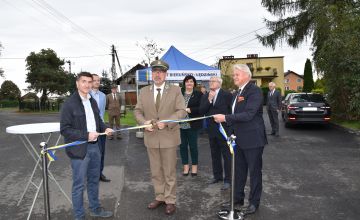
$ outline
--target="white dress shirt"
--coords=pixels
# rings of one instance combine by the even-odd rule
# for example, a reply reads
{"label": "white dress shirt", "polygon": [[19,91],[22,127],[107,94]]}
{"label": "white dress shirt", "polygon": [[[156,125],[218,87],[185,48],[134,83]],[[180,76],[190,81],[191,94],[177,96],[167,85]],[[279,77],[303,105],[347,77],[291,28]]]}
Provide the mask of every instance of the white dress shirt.
{"label": "white dress shirt", "polygon": [[86,116],[87,131],[90,132],[96,132],[96,125],[95,118],[91,104],[89,99],[91,98],[90,94],[87,94],[87,97],[85,98],[80,95],[81,99],[82,99],[82,103],[84,107]]}
{"label": "white dress shirt", "polygon": [[212,103],[214,106],[219,92],[220,88],[219,88],[215,90],[215,95],[212,101]]}
{"label": "white dress shirt", "polygon": [[237,102],[237,97],[239,97],[243,91],[245,86],[250,82],[248,82],[241,87],[238,89],[242,89],[241,90],[240,94],[237,94],[237,96],[234,101],[232,107],[232,114],[234,114],[235,107]]}

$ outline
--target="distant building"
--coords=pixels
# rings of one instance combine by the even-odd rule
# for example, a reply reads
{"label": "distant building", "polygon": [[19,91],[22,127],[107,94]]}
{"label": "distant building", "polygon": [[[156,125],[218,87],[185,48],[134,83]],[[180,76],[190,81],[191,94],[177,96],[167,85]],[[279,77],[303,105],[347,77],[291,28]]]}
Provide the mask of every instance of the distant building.
{"label": "distant building", "polygon": [[264,57],[258,57],[258,54],[248,54],[246,58],[234,58],[234,56],[223,56],[223,58],[219,60],[219,68],[222,74],[231,75],[232,71],[232,66],[235,64],[244,64],[248,65],[252,73],[252,82],[261,87],[267,87],[269,82],[275,82],[277,87],[281,88],[282,94],[284,96],[284,66],[283,62],[284,56]]}
{"label": "distant building", "polygon": [[121,86],[120,87],[120,92],[127,105],[133,106],[136,105],[137,101],[136,88],[136,71],[142,69],[146,68],[148,67],[140,64],[137,64],[128,71],[121,76],[116,80],[116,84]]}
{"label": "distant building", "polygon": [[300,75],[290,70],[288,70],[284,75],[284,82],[285,90],[291,90],[301,92],[303,88],[303,75]]}

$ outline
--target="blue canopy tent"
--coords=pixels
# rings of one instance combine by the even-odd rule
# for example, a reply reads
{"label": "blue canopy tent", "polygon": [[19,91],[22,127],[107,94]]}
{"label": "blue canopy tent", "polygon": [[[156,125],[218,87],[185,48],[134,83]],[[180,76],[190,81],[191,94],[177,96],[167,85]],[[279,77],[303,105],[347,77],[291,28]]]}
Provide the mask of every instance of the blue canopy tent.
{"label": "blue canopy tent", "polygon": [[[166,81],[181,82],[186,75],[192,75],[199,81],[208,81],[210,77],[215,76],[220,76],[220,70],[216,68],[206,65],[192,59],[185,55],[173,46],[171,46],[167,52],[160,58],[169,64],[169,69],[167,73]],[[151,67],[146,69],[138,70],[136,73],[136,79],[138,83],[143,84],[147,84],[151,79]]]}

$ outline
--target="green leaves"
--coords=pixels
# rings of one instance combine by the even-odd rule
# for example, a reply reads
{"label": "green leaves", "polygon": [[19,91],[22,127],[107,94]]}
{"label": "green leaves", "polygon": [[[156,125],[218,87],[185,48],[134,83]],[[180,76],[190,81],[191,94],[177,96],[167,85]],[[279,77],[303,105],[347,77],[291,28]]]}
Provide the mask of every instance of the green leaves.
{"label": "green leaves", "polygon": [[21,93],[17,85],[11,81],[9,80],[5,80],[2,84],[0,90],[0,100],[4,99],[9,100],[17,100],[21,97]]}
{"label": "green leaves", "polygon": [[39,53],[31,52],[29,56],[26,59],[27,64],[26,65],[28,71],[27,75],[26,82],[30,84],[29,89],[33,89],[37,92],[43,92],[46,88],[47,92],[46,96],[51,93],[59,94],[60,95],[69,91],[67,85],[69,76],[65,72],[62,66],[64,65],[64,60],[60,59],[54,51],[50,49],[42,49]]}
{"label": "green leaves", "polygon": [[304,73],[304,79],[303,92],[310,92],[312,91],[314,87],[314,83],[313,76],[312,67],[311,63],[309,59],[307,59],[305,64]]}
{"label": "green leaves", "polygon": [[[360,120],[360,81],[359,77],[360,73],[360,2],[357,0],[262,0],[262,4],[270,13],[279,19],[272,21],[265,19],[266,26],[271,30],[270,34],[263,36],[258,36],[258,38],[263,45],[274,48],[279,44],[286,43],[295,48],[308,39],[311,39],[311,43],[313,48],[313,58],[317,71],[323,74],[325,81],[325,90],[328,94],[328,99],[334,112],[339,118]],[[304,79],[304,91],[310,91],[314,84]],[[308,66],[303,74],[310,71]]]}

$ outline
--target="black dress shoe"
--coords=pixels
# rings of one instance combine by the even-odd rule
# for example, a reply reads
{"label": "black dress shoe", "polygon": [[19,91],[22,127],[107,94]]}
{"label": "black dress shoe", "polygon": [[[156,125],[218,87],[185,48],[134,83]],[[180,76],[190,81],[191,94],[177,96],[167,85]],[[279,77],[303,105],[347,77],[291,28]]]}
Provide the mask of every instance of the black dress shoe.
{"label": "black dress shoe", "polygon": [[249,204],[249,207],[248,205],[244,211],[244,215],[254,214],[257,210],[257,207],[255,205]]}
{"label": "black dress shoe", "polygon": [[183,176],[188,176],[190,172],[190,168],[187,173],[183,173]]}
{"label": "black dress shoe", "polygon": [[[221,206],[221,208],[226,209],[230,209],[231,205],[229,200],[228,202],[223,203]],[[235,205],[242,206],[244,205],[244,200],[234,200],[234,207]]]}
{"label": "black dress shoe", "polygon": [[111,180],[107,178],[106,179],[106,175],[105,177],[102,173],[100,176],[100,181],[105,182],[110,182]]}
{"label": "black dress shoe", "polygon": [[271,132],[271,133],[268,134],[270,135],[275,135],[275,132]]}
{"label": "black dress shoe", "polygon": [[209,182],[209,184],[213,184],[223,181],[220,179],[213,179]]}

